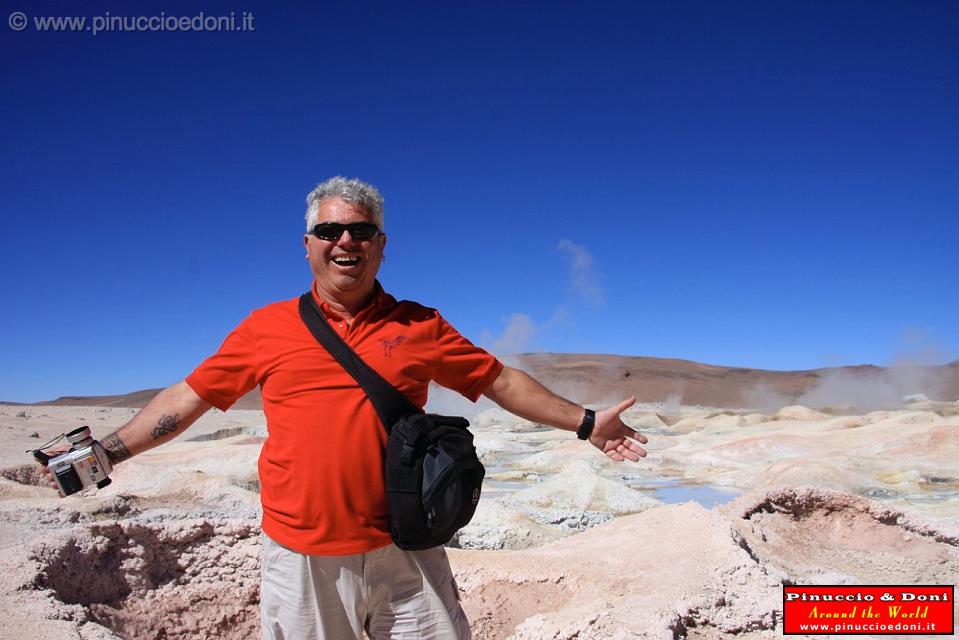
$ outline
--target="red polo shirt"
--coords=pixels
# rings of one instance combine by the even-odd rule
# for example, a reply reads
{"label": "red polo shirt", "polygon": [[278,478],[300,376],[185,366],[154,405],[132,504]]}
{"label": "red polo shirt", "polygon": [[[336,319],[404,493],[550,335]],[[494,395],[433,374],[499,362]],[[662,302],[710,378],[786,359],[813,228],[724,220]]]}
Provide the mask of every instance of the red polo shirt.
{"label": "red polo shirt", "polygon": [[[263,511],[263,531],[278,543],[305,554],[342,555],[367,552],[389,543],[383,470],[386,433],[365,393],[354,380],[315,339],[298,315],[298,298],[275,303],[254,311],[226,339],[218,351],[206,360],[185,380],[200,397],[223,411],[256,385],[260,385],[268,432],[258,463]],[[314,292],[314,296],[333,328],[367,364],[419,406],[425,406],[431,379],[475,401],[499,375],[504,365],[461,335],[434,310],[409,301],[397,301],[378,286],[374,301],[359,313],[351,324],[343,323]]]}

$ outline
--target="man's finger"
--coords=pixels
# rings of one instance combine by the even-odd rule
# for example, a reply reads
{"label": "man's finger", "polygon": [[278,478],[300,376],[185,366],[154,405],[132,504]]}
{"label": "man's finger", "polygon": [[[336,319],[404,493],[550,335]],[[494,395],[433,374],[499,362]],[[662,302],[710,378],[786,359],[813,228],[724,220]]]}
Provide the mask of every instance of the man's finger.
{"label": "man's finger", "polygon": [[647,453],[645,449],[644,449],[634,442],[627,440],[625,444],[625,448],[629,451],[636,455],[640,457],[646,457]]}
{"label": "man's finger", "polygon": [[644,444],[648,443],[648,439],[642,434],[632,428],[627,426],[628,432],[628,436],[636,441]]}

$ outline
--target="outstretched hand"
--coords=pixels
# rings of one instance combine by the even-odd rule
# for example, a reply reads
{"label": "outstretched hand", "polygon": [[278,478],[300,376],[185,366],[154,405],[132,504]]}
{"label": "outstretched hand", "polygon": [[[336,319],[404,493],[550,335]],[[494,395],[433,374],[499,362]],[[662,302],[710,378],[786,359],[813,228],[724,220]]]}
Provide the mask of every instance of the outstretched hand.
{"label": "outstretched hand", "polygon": [[648,454],[638,443],[648,443],[646,437],[624,424],[620,418],[620,414],[636,402],[636,398],[633,396],[616,405],[596,412],[595,417],[595,425],[589,440],[592,444],[602,451],[612,460],[621,462],[625,460],[636,461]]}

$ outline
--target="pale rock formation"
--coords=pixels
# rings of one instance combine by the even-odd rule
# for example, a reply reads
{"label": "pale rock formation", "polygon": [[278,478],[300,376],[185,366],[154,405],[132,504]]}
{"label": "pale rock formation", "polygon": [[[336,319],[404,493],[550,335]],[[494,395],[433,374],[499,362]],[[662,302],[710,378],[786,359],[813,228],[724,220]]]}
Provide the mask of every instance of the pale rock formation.
{"label": "pale rock formation", "polygon": [[[813,584],[953,584],[959,569],[959,403],[913,402],[905,409],[844,416],[789,406],[773,415],[713,408],[683,408],[664,416],[661,407],[638,406],[626,413],[626,422],[649,432],[648,457],[638,463],[615,464],[567,432],[543,428],[492,409],[474,420],[477,445],[489,472],[476,519],[455,538],[451,559],[476,638],[678,638],[747,640],[781,638],[781,584],[785,581]],[[0,638],[248,638],[256,635],[259,505],[255,462],[266,431],[260,411],[209,412],[180,439],[119,465],[108,488],[64,499],[56,498],[24,451],[80,424],[88,424],[100,438],[130,418],[130,409],[0,406],[0,609],[5,613]],[[695,496],[690,487],[731,489],[744,495],[710,511],[697,504],[659,504]]]}

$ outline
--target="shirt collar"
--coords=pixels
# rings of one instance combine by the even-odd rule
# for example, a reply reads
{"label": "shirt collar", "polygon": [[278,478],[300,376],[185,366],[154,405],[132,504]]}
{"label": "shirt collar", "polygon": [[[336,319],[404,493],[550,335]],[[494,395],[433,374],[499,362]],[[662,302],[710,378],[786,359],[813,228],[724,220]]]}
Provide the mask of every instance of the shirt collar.
{"label": "shirt collar", "polygon": [[[374,286],[374,294],[369,304],[357,313],[358,318],[361,314],[366,315],[367,310],[372,309],[380,311],[387,309],[396,304],[395,298],[391,294],[386,293],[379,281],[375,279]],[[339,316],[331,309],[327,303],[318,293],[315,280],[311,288],[314,300],[327,318],[339,320]]]}

